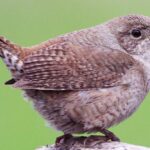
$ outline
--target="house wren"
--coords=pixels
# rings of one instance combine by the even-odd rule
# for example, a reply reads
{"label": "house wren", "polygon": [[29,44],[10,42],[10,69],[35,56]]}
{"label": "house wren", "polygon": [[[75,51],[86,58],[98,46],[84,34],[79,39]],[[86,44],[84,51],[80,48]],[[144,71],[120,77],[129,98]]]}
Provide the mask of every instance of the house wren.
{"label": "house wren", "polygon": [[21,47],[15,44],[14,44],[2,37],[0,39],[0,55],[8,67],[12,75],[13,79],[6,82],[6,84],[11,84],[13,87],[22,89],[28,98],[32,100],[37,111],[52,125],[57,129],[64,132],[64,137],[73,133],[96,132],[102,132],[107,137],[112,140],[119,140],[113,133],[107,130],[107,128],[119,123],[130,116],[134,112],[144,99],[150,88],[150,17],[139,15],[130,15],[128,16],[120,17],[99,25],[90,28],[77,31],[63,35],[31,47]]}

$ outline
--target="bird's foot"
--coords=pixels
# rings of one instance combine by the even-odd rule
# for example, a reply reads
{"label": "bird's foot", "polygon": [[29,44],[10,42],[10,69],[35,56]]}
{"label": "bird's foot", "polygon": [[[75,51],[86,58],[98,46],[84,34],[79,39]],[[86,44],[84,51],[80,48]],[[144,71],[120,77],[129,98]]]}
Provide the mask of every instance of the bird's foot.
{"label": "bird's foot", "polygon": [[101,143],[109,141],[107,140],[109,139],[105,136],[92,135],[90,136],[85,138],[84,141],[84,146],[88,146],[90,144],[91,146],[91,142],[93,146],[97,144],[97,143]]}
{"label": "bird's foot", "polygon": [[120,142],[120,140],[115,134],[108,130],[104,129],[100,129],[100,132],[104,134],[107,138],[107,139],[112,141],[116,141]]}
{"label": "bird's foot", "polygon": [[55,144],[58,145],[63,143],[67,140],[73,137],[71,134],[64,134],[64,135],[57,137]]}

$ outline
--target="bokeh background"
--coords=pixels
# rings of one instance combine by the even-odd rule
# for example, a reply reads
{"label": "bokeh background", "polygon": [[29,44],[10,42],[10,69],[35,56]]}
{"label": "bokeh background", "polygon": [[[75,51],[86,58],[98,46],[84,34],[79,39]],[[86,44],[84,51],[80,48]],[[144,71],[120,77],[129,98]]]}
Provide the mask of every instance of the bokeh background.
{"label": "bokeh background", "polygon": [[[0,34],[17,43],[24,46],[29,46],[35,44],[64,33],[95,25],[106,21],[114,17],[133,13],[136,14],[141,14],[150,16],[150,0],[133,0],[135,1],[127,0],[0,0]],[[31,104],[25,101],[20,90],[17,90],[3,84],[6,80],[10,79],[10,74],[0,59],[0,150],[33,150],[37,147],[48,144],[53,143],[56,137],[62,133],[48,127],[45,122],[38,113],[34,111]],[[125,142],[146,146],[150,146],[150,95],[149,95],[134,115],[119,125],[110,129],[113,131]]]}

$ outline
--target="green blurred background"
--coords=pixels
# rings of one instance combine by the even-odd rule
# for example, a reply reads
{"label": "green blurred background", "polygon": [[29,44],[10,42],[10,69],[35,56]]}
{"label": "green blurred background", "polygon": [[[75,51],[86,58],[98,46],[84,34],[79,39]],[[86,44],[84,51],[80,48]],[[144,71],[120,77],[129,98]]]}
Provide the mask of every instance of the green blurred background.
{"label": "green blurred background", "polygon": [[[17,43],[24,46],[29,46],[40,42],[64,33],[87,27],[95,25],[108,20],[114,17],[134,13],[142,14],[150,16],[150,1],[148,0],[85,0],[0,0],[0,34]],[[10,78],[9,73],[4,64],[0,60],[0,150],[33,150],[37,147],[54,142],[56,137],[61,134],[53,129],[45,125],[45,122],[38,113],[34,111],[31,104],[26,102],[22,96],[22,92],[20,91],[4,85],[4,82]],[[110,129],[113,131],[125,142],[146,146],[150,146],[150,95],[148,95],[144,102],[133,116],[117,126]]]}

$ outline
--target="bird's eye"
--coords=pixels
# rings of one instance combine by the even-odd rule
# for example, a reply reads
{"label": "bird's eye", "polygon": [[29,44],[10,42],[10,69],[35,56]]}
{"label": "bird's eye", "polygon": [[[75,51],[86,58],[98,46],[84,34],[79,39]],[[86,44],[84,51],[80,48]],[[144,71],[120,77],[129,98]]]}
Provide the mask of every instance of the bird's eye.
{"label": "bird's eye", "polygon": [[132,36],[135,38],[140,38],[141,36],[142,35],[140,30],[138,29],[133,29],[131,32]]}

